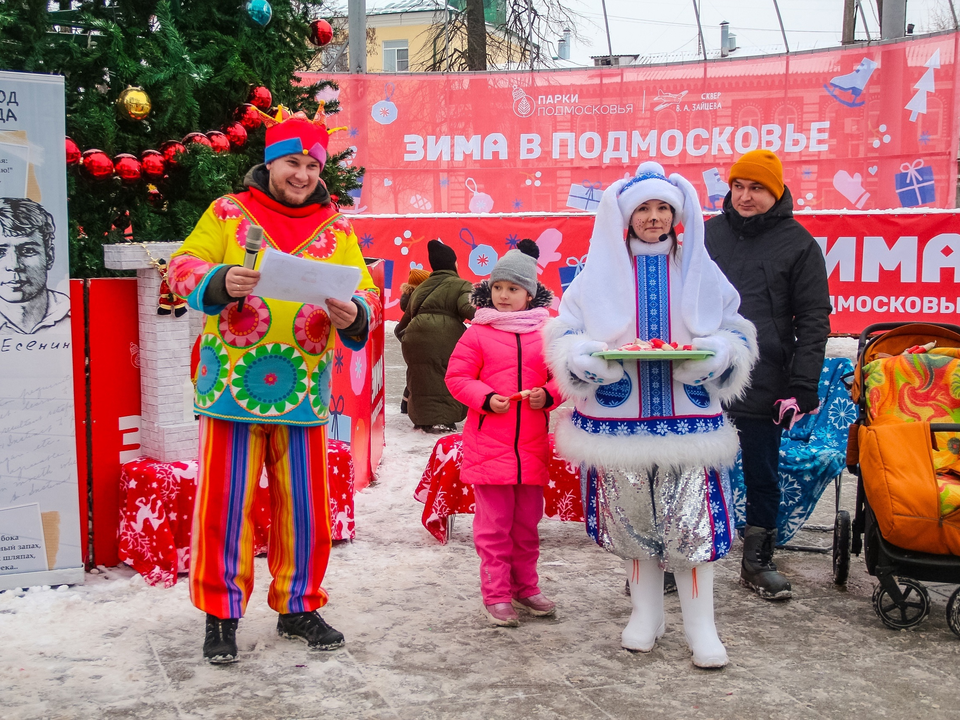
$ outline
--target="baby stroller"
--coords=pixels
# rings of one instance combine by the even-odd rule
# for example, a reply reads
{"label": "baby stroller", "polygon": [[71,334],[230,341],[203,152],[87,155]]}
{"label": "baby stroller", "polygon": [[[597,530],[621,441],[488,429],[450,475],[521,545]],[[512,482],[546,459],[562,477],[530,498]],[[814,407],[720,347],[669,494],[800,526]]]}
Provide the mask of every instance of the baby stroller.
{"label": "baby stroller", "polygon": [[[882,323],[869,326],[861,333],[851,397],[858,404],[858,418],[850,430],[847,454],[848,469],[858,477],[855,515],[851,530],[838,524],[834,539],[835,547],[850,544],[855,555],[863,552],[867,571],[880,581],[873,595],[873,606],[882,623],[893,629],[911,628],[923,621],[930,611],[929,593],[919,581],[960,584],[960,326],[938,324]],[[949,628],[960,637],[960,588],[949,599],[946,611]]]}

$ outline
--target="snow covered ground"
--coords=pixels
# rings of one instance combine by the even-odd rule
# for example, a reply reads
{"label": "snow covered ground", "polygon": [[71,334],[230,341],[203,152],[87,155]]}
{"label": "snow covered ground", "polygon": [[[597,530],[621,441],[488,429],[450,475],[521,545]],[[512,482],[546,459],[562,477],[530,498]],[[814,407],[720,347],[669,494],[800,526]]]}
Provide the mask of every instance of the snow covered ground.
{"label": "snow covered ground", "polygon": [[[543,591],[558,602],[557,619],[526,620],[519,629],[490,629],[481,620],[476,556],[472,547],[469,516],[459,516],[451,542],[443,547],[419,525],[422,507],[412,496],[436,437],[414,431],[397,409],[405,369],[388,327],[387,370],[387,443],[377,482],[356,497],[357,540],[335,546],[325,584],[331,596],[323,617],[346,634],[347,647],[334,653],[309,653],[304,645],[276,637],[276,615],[266,606],[266,559],[257,559],[257,587],[238,632],[241,660],[236,665],[213,667],[202,662],[203,615],[190,604],[185,581],[168,590],[150,587],[128,568],[102,568],[82,586],[0,592],[0,718],[550,718],[728,718],[955,717],[960,644],[944,621],[945,588],[932,590],[933,611],[918,629],[896,633],[881,626],[870,605],[873,582],[856,557],[846,589],[832,585],[829,556],[782,552],[777,559],[793,583],[797,598],[784,604],[764,603],[737,586],[739,546],[717,566],[717,623],[732,660],[720,673],[693,669],[682,633],[676,596],[667,598],[668,631],[652,654],[634,655],[619,648],[619,634],[630,612],[620,562],[591,543],[579,524],[543,521],[541,569]],[[833,524],[833,493],[828,489],[813,521]],[[853,356],[855,340],[831,341],[830,354]],[[809,532],[806,544],[829,544],[830,536]],[[846,482],[844,506],[852,507],[852,483]]]}

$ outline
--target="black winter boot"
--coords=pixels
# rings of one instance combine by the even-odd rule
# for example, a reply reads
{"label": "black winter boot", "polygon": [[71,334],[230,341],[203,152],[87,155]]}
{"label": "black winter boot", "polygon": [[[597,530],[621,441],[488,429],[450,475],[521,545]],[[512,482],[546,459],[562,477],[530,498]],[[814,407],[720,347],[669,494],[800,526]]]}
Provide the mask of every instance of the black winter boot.
{"label": "black winter boot", "polygon": [[760,597],[767,600],[784,600],[792,597],[791,585],[788,579],[778,571],[772,560],[777,531],[748,525],[744,528],[743,541],[743,558],[741,568],[740,584],[755,590]]}
{"label": "black winter boot", "polygon": [[279,614],[277,629],[279,636],[287,638],[297,638],[306,641],[310,650],[333,650],[343,646],[345,642],[343,634],[328,625],[316,611],[285,614]]}
{"label": "black winter boot", "polygon": [[238,625],[238,619],[220,619],[208,613],[206,617],[205,638],[203,649],[203,658],[211,664],[223,664],[235,662],[237,658],[236,632]]}

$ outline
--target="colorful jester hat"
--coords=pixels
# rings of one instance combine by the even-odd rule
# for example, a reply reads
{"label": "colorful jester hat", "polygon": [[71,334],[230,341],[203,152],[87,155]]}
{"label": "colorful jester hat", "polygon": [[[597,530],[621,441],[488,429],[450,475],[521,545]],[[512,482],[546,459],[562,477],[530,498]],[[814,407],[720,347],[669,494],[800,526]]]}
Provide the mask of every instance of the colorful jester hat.
{"label": "colorful jester hat", "polygon": [[319,161],[322,169],[326,162],[328,155],[327,151],[329,135],[333,131],[326,128],[324,106],[322,102],[312,120],[302,111],[292,112],[280,105],[274,117],[261,112],[266,130],[264,162],[269,163],[281,157],[292,154],[308,155]]}

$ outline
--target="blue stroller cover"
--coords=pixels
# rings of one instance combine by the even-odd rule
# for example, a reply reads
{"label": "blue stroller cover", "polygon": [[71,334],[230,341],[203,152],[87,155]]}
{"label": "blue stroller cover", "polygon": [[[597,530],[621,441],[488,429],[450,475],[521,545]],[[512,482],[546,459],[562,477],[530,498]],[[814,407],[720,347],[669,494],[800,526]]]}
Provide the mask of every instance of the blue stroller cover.
{"label": "blue stroller cover", "polygon": [[[826,358],[821,373],[818,391],[822,405],[818,414],[806,416],[790,430],[783,433],[780,449],[779,482],[781,493],[780,506],[777,521],[777,545],[787,543],[809,518],[826,487],[845,467],[848,428],[857,418],[857,409],[841,379],[853,371],[853,364],[847,358]],[[739,528],[745,525],[745,491],[740,454],[729,474],[732,494],[735,526]]]}

